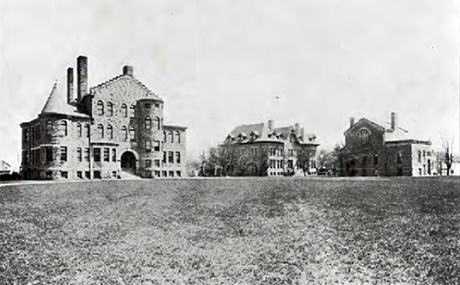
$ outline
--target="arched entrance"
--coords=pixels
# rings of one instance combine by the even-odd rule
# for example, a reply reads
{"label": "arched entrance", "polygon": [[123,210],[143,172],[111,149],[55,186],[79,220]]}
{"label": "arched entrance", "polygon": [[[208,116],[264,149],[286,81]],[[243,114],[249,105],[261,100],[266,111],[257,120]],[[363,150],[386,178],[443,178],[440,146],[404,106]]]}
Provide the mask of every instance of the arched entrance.
{"label": "arched entrance", "polygon": [[431,162],[429,158],[427,161],[427,171],[428,175],[431,175]]}
{"label": "arched entrance", "polygon": [[120,163],[121,161],[121,167],[122,171],[131,172],[131,173],[135,173],[136,167],[136,158],[133,152],[129,151],[125,151],[121,156]]}

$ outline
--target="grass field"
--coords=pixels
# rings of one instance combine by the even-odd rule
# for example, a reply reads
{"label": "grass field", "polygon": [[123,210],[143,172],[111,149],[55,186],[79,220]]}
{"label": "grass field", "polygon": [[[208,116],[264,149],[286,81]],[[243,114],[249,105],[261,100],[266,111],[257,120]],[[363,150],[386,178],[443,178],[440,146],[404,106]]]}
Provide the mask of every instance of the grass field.
{"label": "grass field", "polygon": [[126,181],[107,181],[11,186],[0,187],[0,284],[332,284],[460,284],[460,178],[437,177],[433,178],[353,179],[295,179],[283,178],[152,180]]}

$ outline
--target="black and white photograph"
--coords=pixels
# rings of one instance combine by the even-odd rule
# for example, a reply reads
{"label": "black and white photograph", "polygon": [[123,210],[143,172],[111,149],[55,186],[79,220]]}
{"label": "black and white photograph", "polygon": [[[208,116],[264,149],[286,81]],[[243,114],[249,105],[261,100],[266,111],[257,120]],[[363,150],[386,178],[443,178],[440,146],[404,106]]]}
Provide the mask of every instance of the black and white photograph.
{"label": "black and white photograph", "polygon": [[0,284],[12,285],[109,284],[115,285],[208,284],[224,285],[385,284],[460,284],[460,1],[454,0],[40,0],[4,0],[0,2]]}

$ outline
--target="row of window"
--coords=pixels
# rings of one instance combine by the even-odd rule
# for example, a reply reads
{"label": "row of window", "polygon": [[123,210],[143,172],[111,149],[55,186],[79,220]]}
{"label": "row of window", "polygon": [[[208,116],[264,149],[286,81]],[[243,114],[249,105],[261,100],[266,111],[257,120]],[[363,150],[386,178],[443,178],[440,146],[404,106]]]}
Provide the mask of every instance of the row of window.
{"label": "row of window", "polygon": [[423,152],[420,150],[418,150],[418,162],[422,162],[422,153],[423,155],[423,159],[427,158],[426,157],[426,156],[430,157],[431,155],[431,151],[427,151],[423,150]]}
{"label": "row of window", "polygon": [[270,159],[269,162],[269,168],[274,169],[282,169],[283,167],[283,161],[281,160],[276,160]]}
{"label": "row of window", "polygon": [[[163,154],[163,163],[174,163],[174,152],[172,151],[167,151],[169,152],[164,151]],[[180,164],[181,162],[181,153],[179,152],[175,152],[176,154],[176,163]]]}
{"label": "row of window", "polygon": [[[105,114],[108,116],[113,116],[114,112],[114,104],[111,102],[107,102],[106,106],[105,107],[103,101],[99,100],[96,104],[96,114],[101,116]],[[124,103],[120,105],[121,116],[124,117],[128,117],[128,109],[127,105]],[[129,108],[129,115],[130,117],[134,117],[135,113],[135,105],[131,105]],[[151,103],[145,103],[144,108],[148,109],[152,108]],[[154,104],[155,108],[160,108],[160,103],[156,103]]]}
{"label": "row of window", "polygon": [[275,147],[270,147],[269,150],[269,155],[272,156],[283,156],[284,152],[284,149]]}
{"label": "row of window", "polygon": [[[59,153],[60,161],[65,162],[67,161],[67,148],[66,146],[62,146],[58,149],[53,149],[53,147],[49,146],[48,146],[44,148],[45,154],[45,161],[48,163],[52,161],[53,161],[53,153]],[[29,163],[33,165],[40,165],[41,163],[41,159],[40,157],[41,153],[41,149],[34,149],[29,153],[28,151],[24,151],[23,155],[23,159],[24,165],[28,165]]]}

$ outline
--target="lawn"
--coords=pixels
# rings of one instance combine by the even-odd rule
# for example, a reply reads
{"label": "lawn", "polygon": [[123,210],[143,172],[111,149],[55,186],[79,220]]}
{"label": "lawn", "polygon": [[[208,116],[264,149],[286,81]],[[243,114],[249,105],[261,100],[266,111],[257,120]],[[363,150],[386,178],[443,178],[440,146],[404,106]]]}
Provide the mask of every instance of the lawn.
{"label": "lawn", "polygon": [[332,284],[460,284],[460,179],[444,177],[430,178],[334,179],[252,178],[115,181],[103,181],[12,186],[0,186],[0,284]]}

